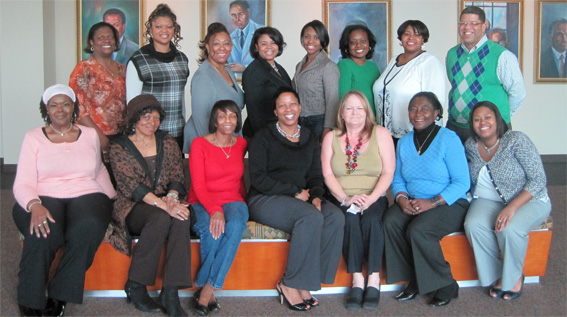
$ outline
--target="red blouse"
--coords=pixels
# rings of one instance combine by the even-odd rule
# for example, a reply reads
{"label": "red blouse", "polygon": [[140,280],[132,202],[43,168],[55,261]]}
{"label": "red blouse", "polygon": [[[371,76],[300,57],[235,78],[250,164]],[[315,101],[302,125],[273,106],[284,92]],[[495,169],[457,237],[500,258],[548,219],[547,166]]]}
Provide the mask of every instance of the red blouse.
{"label": "red blouse", "polygon": [[223,213],[222,205],[230,202],[239,201],[244,202],[245,190],[243,180],[244,167],[243,160],[246,151],[247,143],[245,139],[241,137],[237,137],[236,143],[231,147],[220,148],[212,144],[203,137],[199,137],[193,140],[189,157],[189,163],[191,178],[191,186],[189,192],[189,204],[201,203],[210,215],[218,211]]}
{"label": "red blouse", "polygon": [[88,115],[90,116],[100,130],[106,135],[113,135],[121,132],[125,124],[126,104],[126,91],[125,84],[126,68],[123,64],[116,63],[119,71],[119,75],[115,76],[111,73],[92,56],[78,63],[71,74],[69,85],[74,91],[79,101],[79,120]]}

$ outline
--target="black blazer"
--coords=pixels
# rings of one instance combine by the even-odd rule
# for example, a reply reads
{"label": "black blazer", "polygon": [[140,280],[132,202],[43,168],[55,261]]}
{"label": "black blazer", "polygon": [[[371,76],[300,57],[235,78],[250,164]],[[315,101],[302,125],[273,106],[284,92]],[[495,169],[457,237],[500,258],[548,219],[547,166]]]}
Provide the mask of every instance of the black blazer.
{"label": "black blazer", "polygon": [[245,101],[247,109],[247,118],[243,128],[243,136],[250,138],[259,130],[265,126],[269,122],[275,121],[274,106],[272,101],[275,91],[283,86],[292,88],[292,82],[287,72],[280,64],[276,63],[279,73],[279,75],[267,61],[261,58],[257,58],[246,67],[242,77],[242,84],[245,95]]}
{"label": "black blazer", "polygon": [[552,48],[550,47],[544,51],[541,56],[540,65],[540,78],[559,78],[559,74],[555,61],[555,56],[553,55]]}

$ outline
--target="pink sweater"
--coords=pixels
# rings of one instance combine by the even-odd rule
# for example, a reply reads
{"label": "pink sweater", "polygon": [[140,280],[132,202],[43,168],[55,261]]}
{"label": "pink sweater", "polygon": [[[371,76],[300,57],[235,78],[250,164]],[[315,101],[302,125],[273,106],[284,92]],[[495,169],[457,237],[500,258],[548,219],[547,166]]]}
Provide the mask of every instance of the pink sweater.
{"label": "pink sweater", "polygon": [[101,160],[99,139],[94,129],[80,125],[81,135],[75,142],[65,143],[52,143],[45,135],[40,127],[26,133],[21,149],[13,191],[17,202],[25,209],[31,199],[38,199],[40,195],[56,198],[72,198],[92,193],[101,192],[112,198],[117,194],[112,185],[107,171]]}
{"label": "pink sweater", "polygon": [[227,160],[226,156],[219,147],[213,145],[203,137],[199,137],[193,140],[189,157],[189,162],[191,177],[191,185],[189,193],[189,204],[201,203],[210,215],[217,211],[223,212],[222,205],[231,202],[239,201],[244,202],[245,189],[242,177],[244,171],[243,160],[246,149],[247,143],[245,139],[241,137],[237,137],[237,142],[233,145],[231,150],[228,146],[222,149],[228,154],[230,150],[230,156]]}

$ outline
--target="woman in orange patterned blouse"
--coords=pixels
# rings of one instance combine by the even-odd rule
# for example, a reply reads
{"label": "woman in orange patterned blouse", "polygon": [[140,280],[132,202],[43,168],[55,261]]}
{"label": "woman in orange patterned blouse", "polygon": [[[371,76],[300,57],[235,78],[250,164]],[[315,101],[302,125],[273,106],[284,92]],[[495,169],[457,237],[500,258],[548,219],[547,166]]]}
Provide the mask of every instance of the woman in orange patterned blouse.
{"label": "woman in orange patterned blouse", "polygon": [[92,56],[78,63],[71,74],[69,85],[74,91],[79,101],[79,113],[78,122],[83,125],[91,127],[97,131],[100,141],[104,161],[107,165],[109,161],[109,140],[122,131],[124,123],[126,104],[125,78],[126,70],[125,66],[113,60],[113,53],[119,50],[117,30],[111,24],[100,22],[95,24],[90,28],[87,39],[87,47],[83,50]]}

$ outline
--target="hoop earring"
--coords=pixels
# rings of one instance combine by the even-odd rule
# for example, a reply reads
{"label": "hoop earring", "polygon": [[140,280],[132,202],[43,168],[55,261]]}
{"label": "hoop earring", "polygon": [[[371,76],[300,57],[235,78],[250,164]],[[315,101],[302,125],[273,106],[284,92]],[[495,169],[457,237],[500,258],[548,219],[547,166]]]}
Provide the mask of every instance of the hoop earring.
{"label": "hoop earring", "polygon": [[94,51],[94,47],[92,45],[90,48],[91,53],[92,52]]}

